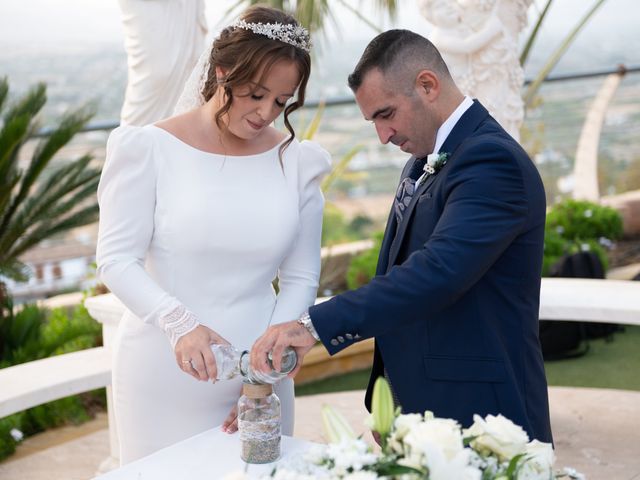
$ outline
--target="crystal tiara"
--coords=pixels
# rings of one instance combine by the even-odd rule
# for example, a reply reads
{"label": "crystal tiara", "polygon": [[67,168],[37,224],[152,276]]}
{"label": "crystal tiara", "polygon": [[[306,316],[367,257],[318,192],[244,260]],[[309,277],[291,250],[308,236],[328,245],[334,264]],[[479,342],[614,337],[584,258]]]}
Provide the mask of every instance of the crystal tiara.
{"label": "crystal tiara", "polygon": [[232,26],[234,28],[240,28],[251,31],[256,34],[263,35],[271,39],[277,40],[294,46],[303,50],[309,54],[311,48],[310,37],[308,30],[299,25],[275,23],[249,23],[239,18]]}

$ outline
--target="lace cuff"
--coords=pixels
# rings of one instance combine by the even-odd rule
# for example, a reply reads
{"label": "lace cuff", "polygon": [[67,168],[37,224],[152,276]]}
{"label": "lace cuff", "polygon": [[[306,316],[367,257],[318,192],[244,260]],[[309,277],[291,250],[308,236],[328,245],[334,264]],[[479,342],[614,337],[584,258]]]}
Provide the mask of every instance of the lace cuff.
{"label": "lace cuff", "polygon": [[160,325],[168,337],[172,347],[174,349],[179,338],[194,330],[198,326],[200,325],[193,313],[186,309],[185,305],[180,305],[168,313],[160,317]]}

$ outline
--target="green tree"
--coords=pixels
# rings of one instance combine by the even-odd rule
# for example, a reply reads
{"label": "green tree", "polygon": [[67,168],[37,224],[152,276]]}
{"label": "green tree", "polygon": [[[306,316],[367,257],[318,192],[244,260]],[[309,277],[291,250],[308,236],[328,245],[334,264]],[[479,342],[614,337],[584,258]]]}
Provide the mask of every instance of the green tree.
{"label": "green tree", "polygon": [[46,85],[38,84],[12,105],[7,106],[9,87],[8,80],[3,77],[0,81],[0,114],[2,119],[0,126],[0,306],[7,293],[2,277],[24,282],[29,276],[28,268],[19,260],[20,256],[43,240],[77,227],[95,222],[98,215],[98,205],[94,196],[101,171],[90,166],[92,156],[88,154],[55,168],[46,169],[57,152],[69,142],[87,123],[93,115],[93,108],[83,107],[63,116],[58,125],[54,127],[49,135],[39,141],[25,167],[21,165],[21,146],[41,128],[36,117],[46,102]]}

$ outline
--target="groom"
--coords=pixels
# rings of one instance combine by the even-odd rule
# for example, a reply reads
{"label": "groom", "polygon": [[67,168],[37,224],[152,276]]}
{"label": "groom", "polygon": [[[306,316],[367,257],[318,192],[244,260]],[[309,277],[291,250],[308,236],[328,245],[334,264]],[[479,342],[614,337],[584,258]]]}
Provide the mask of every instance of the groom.
{"label": "groom", "polygon": [[374,363],[365,401],[369,408],[373,383],[379,375],[388,378],[395,400],[405,413],[432,410],[436,416],[452,418],[469,427],[474,414],[502,414],[524,428],[532,439],[551,442],[546,379],[538,337],[538,313],[545,216],[545,194],[538,172],[524,150],[504,130],[479,102],[464,96],[456,86],[438,50],[426,39],[407,30],[391,30],[372,39],[348,81],[365,119],[372,122],[382,143],[391,142],[412,155],[404,169],[382,244],[375,278],[367,285],[310,308],[300,319],[271,327],[252,348],[252,367],[267,371],[266,353],[273,349],[276,360],[284,346],[295,346],[302,357],[318,338],[332,355],[360,340],[375,337]]}

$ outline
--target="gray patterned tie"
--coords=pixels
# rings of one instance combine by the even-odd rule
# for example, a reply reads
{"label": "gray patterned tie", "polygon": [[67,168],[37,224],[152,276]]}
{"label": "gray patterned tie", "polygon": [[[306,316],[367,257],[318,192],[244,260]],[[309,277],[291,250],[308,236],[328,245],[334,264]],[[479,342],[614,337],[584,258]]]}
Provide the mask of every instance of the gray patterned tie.
{"label": "gray patterned tie", "polygon": [[427,157],[416,158],[409,172],[409,173],[400,183],[397,190],[393,206],[398,226],[400,225],[404,217],[404,212],[409,205],[416,189],[416,182],[423,172]]}

